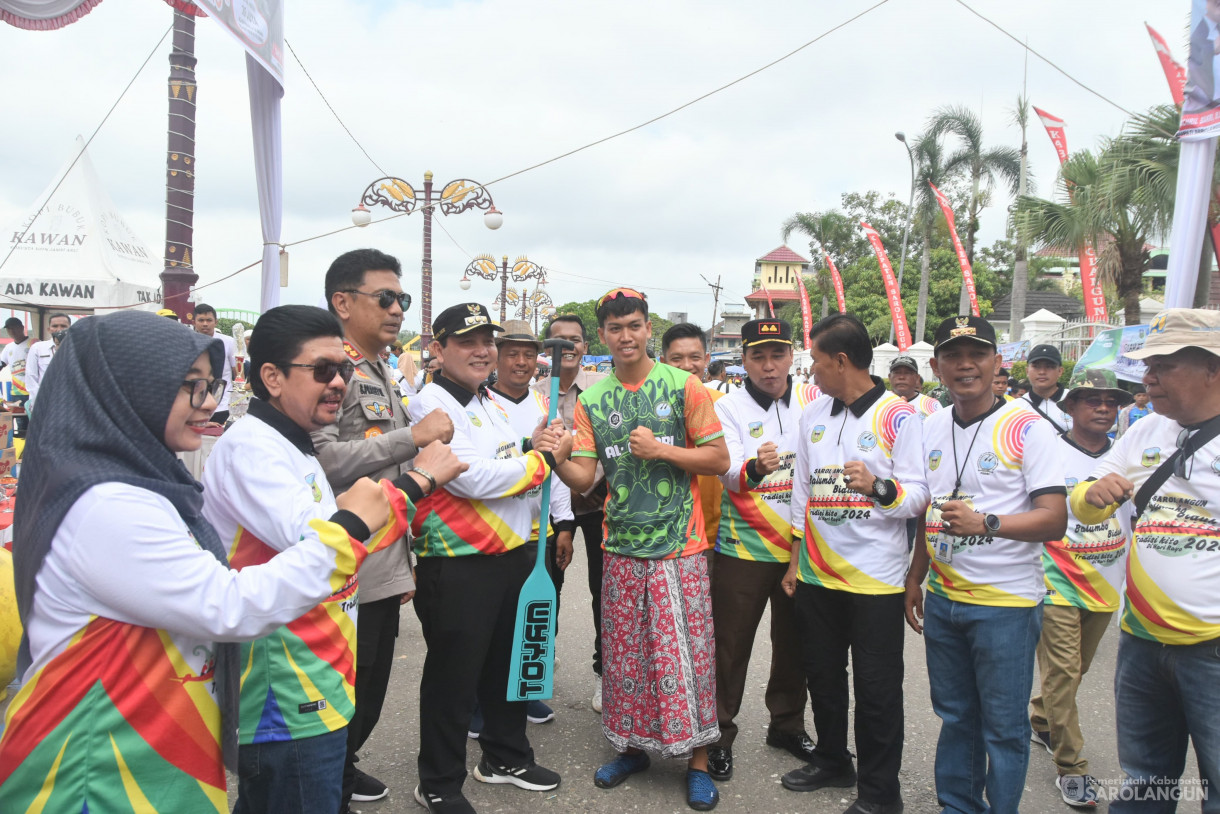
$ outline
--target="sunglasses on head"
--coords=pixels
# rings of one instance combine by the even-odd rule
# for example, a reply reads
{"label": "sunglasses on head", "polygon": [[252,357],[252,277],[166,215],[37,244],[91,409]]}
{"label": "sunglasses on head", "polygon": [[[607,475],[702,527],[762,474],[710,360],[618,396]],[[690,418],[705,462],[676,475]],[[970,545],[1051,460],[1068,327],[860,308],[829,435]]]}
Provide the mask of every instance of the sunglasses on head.
{"label": "sunglasses on head", "polygon": [[407,312],[412,302],[410,294],[406,292],[395,292],[389,289],[384,289],[373,292],[366,292],[355,289],[344,289],[343,293],[354,293],[377,298],[377,302],[380,308],[388,310],[396,300],[404,313]]}
{"label": "sunglasses on head", "polygon": [[349,382],[355,370],[355,364],[348,359],[342,362],[324,361],[311,364],[297,363],[286,363],[280,367],[286,367],[305,368],[312,369],[314,380],[319,383],[328,384],[332,381],[337,373],[345,384]]}
{"label": "sunglasses on head", "polygon": [[612,290],[600,298],[597,302],[596,308],[599,308],[612,299],[621,298],[646,300],[646,296],[642,293],[630,288],[621,287]]}
{"label": "sunglasses on head", "polygon": [[222,379],[201,379],[184,380],[181,384],[181,388],[190,390],[190,405],[194,410],[203,406],[209,394],[218,402],[223,394],[228,382]]}

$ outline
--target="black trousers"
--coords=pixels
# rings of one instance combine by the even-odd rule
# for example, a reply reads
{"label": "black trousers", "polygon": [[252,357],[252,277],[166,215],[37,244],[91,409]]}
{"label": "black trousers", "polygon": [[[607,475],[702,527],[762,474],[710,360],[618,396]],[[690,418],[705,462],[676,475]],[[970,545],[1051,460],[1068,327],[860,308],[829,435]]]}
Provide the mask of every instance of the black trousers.
{"label": "black trousers", "polygon": [[856,594],[798,582],[795,597],[798,629],[817,738],[814,760],[820,767],[832,770],[849,770],[852,761],[847,736],[849,705],[847,667],[850,650],[855,698],[855,739],[858,756],[858,795],[861,800],[885,805],[900,800],[899,775],[904,735],[903,700],[903,653],[904,595],[900,593],[881,595]]}
{"label": "black trousers", "polygon": [[347,745],[343,776],[343,805],[349,804],[355,783],[355,764],[357,755],[379,720],[389,682],[399,628],[400,597],[396,595],[360,605],[358,612],[355,693],[355,707],[353,716],[347,727]]}
{"label": "black trousers", "polygon": [[479,740],[483,753],[493,764],[516,768],[534,761],[526,733],[526,701],[506,701],[509,667],[519,593],[533,563],[523,546],[499,556],[423,557],[416,567],[417,590],[414,603],[427,647],[420,689],[420,749],[418,761],[420,791],[447,795],[460,790],[466,777],[466,737],[476,697],[485,721]]}
{"label": "black trousers", "polygon": [[597,511],[575,516],[576,524],[583,534],[588,567],[588,586],[592,603],[593,620],[595,629],[593,659],[593,671],[597,676],[602,676],[602,660],[601,637],[602,626],[601,603],[603,568],[603,530],[604,512]]}
{"label": "black trousers", "polygon": [[[14,416],[14,437],[25,437],[28,429],[29,416],[25,414]],[[12,395],[11,401],[20,404],[24,408],[28,401],[29,396]]]}

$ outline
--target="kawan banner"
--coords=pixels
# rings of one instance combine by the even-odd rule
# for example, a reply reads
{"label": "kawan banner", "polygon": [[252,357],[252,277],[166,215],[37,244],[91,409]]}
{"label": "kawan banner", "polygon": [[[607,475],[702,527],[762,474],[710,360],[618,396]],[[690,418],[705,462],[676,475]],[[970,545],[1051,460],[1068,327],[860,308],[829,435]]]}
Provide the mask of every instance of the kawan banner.
{"label": "kawan banner", "polygon": [[875,252],[881,269],[888,303],[895,328],[895,337],[899,351],[904,352],[909,348],[912,342],[897,282],[892,265],[884,249],[879,233],[866,222],[861,220],[860,224]]}
{"label": "kawan banner", "polygon": [[[1079,263],[1081,284],[1084,295],[1086,318],[1092,322],[1108,322],[1108,313],[1104,293],[1097,279],[1095,250],[1091,244],[1087,243],[1079,249]],[[1065,121],[1038,108],[1033,108],[1046,128],[1058,155],[1061,165],[1067,161],[1068,155],[1065,132]],[[1070,197],[1072,193],[1069,185],[1068,192]]]}
{"label": "kawan banner", "polygon": [[838,309],[840,314],[846,314],[844,290],[841,276],[829,254],[824,255],[831,274],[833,284],[835,291]]}
{"label": "kawan banner", "polygon": [[955,219],[951,204],[946,196],[933,184],[929,182],[931,188],[948,224],[954,248],[958,258],[964,282],[969,298],[971,314],[976,317],[981,316],[978,304],[977,293],[970,263],[955,228]]}

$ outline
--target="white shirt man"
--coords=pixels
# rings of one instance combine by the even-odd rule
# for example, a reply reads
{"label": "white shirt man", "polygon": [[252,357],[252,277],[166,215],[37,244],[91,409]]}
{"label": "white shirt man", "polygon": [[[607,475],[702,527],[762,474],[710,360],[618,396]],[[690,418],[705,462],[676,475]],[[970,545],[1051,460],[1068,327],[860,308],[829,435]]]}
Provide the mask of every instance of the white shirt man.
{"label": "white shirt man", "polygon": [[71,326],[71,319],[66,314],[55,314],[50,317],[48,327],[52,338],[34,344],[29,350],[26,360],[26,387],[29,393],[26,410],[32,413],[39,386],[62,338]]}

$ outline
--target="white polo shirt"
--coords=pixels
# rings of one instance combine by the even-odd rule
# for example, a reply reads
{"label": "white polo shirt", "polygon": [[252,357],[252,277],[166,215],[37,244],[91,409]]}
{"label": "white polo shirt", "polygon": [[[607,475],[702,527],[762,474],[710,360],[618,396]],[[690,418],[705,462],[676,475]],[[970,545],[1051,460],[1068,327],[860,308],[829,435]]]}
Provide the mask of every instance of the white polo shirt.
{"label": "white polo shirt", "polygon": [[[816,400],[803,412],[799,432],[790,516],[794,537],[801,538],[798,577],[804,583],[860,594],[891,594],[903,592],[907,565],[906,520],[923,512],[929,497],[922,462],[922,426],[912,405],[885,389],[880,379],[874,377],[875,387],[848,406],[826,395]],[[855,492],[845,484],[843,471],[846,461],[862,461],[876,478],[891,481],[896,490],[890,503],[882,505],[878,499]]]}
{"label": "white polo shirt", "polygon": [[934,556],[942,529],[941,510],[946,501],[963,500],[979,512],[1003,515],[1031,511],[1033,498],[1046,494],[1065,494],[1063,461],[1057,439],[1051,425],[1022,400],[998,400],[992,409],[965,425],[957,421],[955,408],[938,411],[923,422],[924,460],[931,497],[927,513],[927,545],[932,556],[927,590],[954,601],[990,606],[1031,607],[1043,601],[1045,594],[1042,554],[1043,544],[988,536],[954,537],[949,563]]}
{"label": "white polo shirt", "polygon": [[[1144,513],[1134,520],[1133,539],[1127,566],[1122,628],[1133,635],[1165,644],[1193,644],[1220,638],[1220,437],[1211,440],[1186,463],[1186,480],[1172,474],[1150,499]],[[1181,424],[1155,412],[1139,420],[1115,444],[1109,455],[1092,472],[1093,479],[1115,472],[1132,482],[1136,492],[1176,448]],[[1073,508],[1089,521],[1114,510],[1097,510],[1080,500],[1088,485],[1082,483],[1073,494]],[[1130,515],[1133,506],[1127,501],[1117,510]]]}

